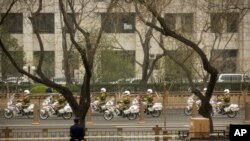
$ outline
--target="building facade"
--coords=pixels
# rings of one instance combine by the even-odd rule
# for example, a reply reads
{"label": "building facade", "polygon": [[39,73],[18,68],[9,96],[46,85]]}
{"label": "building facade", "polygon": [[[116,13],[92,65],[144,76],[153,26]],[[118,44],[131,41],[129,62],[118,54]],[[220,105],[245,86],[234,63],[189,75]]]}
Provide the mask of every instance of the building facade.
{"label": "building facade", "polygon": [[[235,5],[245,7],[249,7],[249,0],[230,1],[225,7],[225,1],[213,1],[209,2],[202,0],[186,1],[180,0],[176,0],[166,5],[162,5],[163,9],[162,14],[165,18],[167,23],[171,29],[177,32],[183,33],[200,46],[209,58],[218,58],[212,63],[218,68],[219,72],[242,73],[247,73],[250,69],[250,12],[243,12],[238,9],[234,10],[229,10],[231,5]],[[104,28],[105,36],[108,37],[112,45],[116,47],[121,51],[124,49],[132,52],[136,61],[134,61],[135,69],[135,77],[141,77],[141,66],[135,62],[143,62],[143,50],[141,46],[140,38],[136,32],[138,30],[145,34],[146,26],[141,22],[135,12],[134,7],[127,2],[125,10],[119,9],[107,14],[107,6],[105,0],[94,0],[85,10],[81,10],[82,3],[76,0],[76,3],[79,14],[85,15],[87,9],[93,10],[87,19],[82,20],[82,25],[94,30],[93,26],[97,27],[101,25],[103,18],[109,15],[109,22],[104,22]],[[35,26],[39,29],[44,45],[46,59],[44,64],[48,66],[48,73],[50,77],[58,78],[64,77],[63,58],[63,40],[62,27],[64,27],[62,20],[62,16],[60,13],[58,0],[44,0],[43,8],[36,20]],[[33,5],[29,6],[24,2],[15,6],[5,21],[4,28],[8,30],[17,40],[19,45],[23,47],[24,55],[24,61],[23,68],[32,72],[37,61],[36,57],[38,57],[40,52],[40,47],[36,36],[33,31],[31,23],[28,17],[36,10],[37,6]],[[154,59],[157,55],[163,53],[156,41],[151,41],[150,59]],[[166,46],[169,50],[174,50],[179,46],[177,42],[170,38],[165,38]],[[154,72],[152,77],[157,78],[162,78],[166,73],[162,68],[162,63]],[[80,63],[73,71],[76,78],[82,78],[84,68]],[[6,9],[1,9],[2,16]],[[96,7],[95,11],[92,7]],[[3,4],[4,0],[0,2]]]}

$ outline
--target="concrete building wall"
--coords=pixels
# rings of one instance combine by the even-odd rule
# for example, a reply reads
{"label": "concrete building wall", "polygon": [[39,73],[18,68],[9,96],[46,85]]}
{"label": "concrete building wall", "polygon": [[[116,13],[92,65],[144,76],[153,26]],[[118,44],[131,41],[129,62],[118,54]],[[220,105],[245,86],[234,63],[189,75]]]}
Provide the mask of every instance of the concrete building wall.
{"label": "concrete building wall", "polygon": [[[193,1],[189,1],[186,4],[182,3],[182,0],[176,0],[172,5],[168,6],[165,10],[166,13],[194,13],[194,31],[192,40],[198,42],[202,34],[203,41],[199,44],[201,48],[206,51],[209,57],[209,52],[212,46],[212,41],[215,37],[215,33],[201,33],[204,26],[205,22],[210,20],[210,15],[208,15],[198,6],[202,5],[203,1],[199,0]],[[225,34],[220,42],[215,43],[220,44],[219,47],[221,50],[226,45],[228,49],[235,49],[239,50],[237,59],[238,63],[237,70],[239,72],[244,72],[250,70],[250,48],[249,50],[250,42],[250,30],[249,25],[250,19],[250,15],[248,12],[240,25],[239,32],[234,34],[230,42],[227,42],[230,37],[231,39],[231,34]],[[54,30],[55,32],[52,34],[41,34],[44,45],[46,51],[55,51],[55,77],[63,77],[63,72],[62,59],[63,61],[62,43],[61,16],[59,12],[58,1],[56,0],[49,1],[45,1],[44,7],[42,11],[44,13],[54,13],[54,23],[55,21]],[[25,53],[25,59],[26,65],[33,65],[34,61],[33,52],[35,51],[39,51],[39,45],[36,37],[33,33],[32,27],[27,17],[30,16],[30,12],[28,10],[24,10],[23,14],[24,18],[23,22],[23,34],[13,34],[13,36],[17,38],[19,44],[23,46],[23,49]],[[119,47],[120,43],[127,50],[134,50],[136,55],[136,60],[142,63],[143,57],[143,51],[141,47],[140,39],[136,33],[124,33],[120,34],[105,34],[112,40],[116,40],[120,42],[118,44],[114,42],[113,45]],[[93,6],[87,7],[92,10],[94,6],[97,5],[98,9],[95,10],[96,13],[87,18],[82,21],[81,25],[86,25],[90,27],[89,31],[90,30],[96,30],[94,27],[100,26],[100,17],[97,13],[102,12],[106,12],[106,6],[105,2],[101,2],[95,3],[94,1]],[[151,44],[152,47],[151,52],[153,54],[158,54],[162,52],[158,47],[157,42],[153,41]],[[165,45],[169,48],[173,48],[178,44],[172,39],[166,39],[167,45]],[[141,69],[140,65],[136,64],[135,66],[136,77],[141,77]],[[83,75],[84,70],[82,66],[79,70],[75,70],[78,77]],[[137,21],[135,26],[139,29],[143,30],[146,27]],[[126,10],[130,11],[134,11],[132,7],[130,7]],[[153,75],[157,76],[160,70],[157,71]],[[34,11],[38,7],[32,7]]]}

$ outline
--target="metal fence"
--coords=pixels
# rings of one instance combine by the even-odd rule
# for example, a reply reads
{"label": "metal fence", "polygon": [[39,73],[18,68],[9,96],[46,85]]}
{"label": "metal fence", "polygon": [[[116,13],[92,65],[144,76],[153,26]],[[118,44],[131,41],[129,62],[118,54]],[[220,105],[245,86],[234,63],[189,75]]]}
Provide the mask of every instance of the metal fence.
{"label": "metal fence", "polygon": [[[189,134],[193,134],[186,130],[180,130],[173,128],[169,128],[165,130],[157,125],[158,126],[152,127],[128,127],[106,128],[86,128],[86,134],[85,139],[88,141],[175,141],[188,140]],[[51,141],[69,141],[69,128],[31,128],[33,127],[27,128],[23,128],[13,127],[14,128],[7,127],[4,128],[0,128],[1,132],[0,133],[0,141],[16,141],[20,140],[25,141],[44,141],[42,140]],[[228,134],[227,130],[216,130],[212,133],[204,133],[206,132],[198,133],[197,132],[194,134],[199,134],[201,139],[211,138],[224,139],[228,139]]]}
{"label": "metal fence", "polygon": [[[186,106],[187,104],[187,100],[190,95],[190,94],[185,91],[179,91],[177,92],[169,92],[166,101],[166,108],[182,108]],[[238,91],[232,91],[234,92],[230,92],[231,99],[231,103],[235,103],[242,107],[244,106],[244,101],[250,101],[250,97],[249,94],[244,95],[242,92]],[[49,95],[47,94],[41,93],[43,94],[33,94],[31,97],[33,103],[35,101],[40,103],[41,104],[44,99]],[[2,108],[6,107],[7,102],[8,98],[7,97],[11,95],[11,93],[7,94],[8,93],[0,93],[0,108]],[[155,95],[154,101],[163,103],[164,92],[160,92]],[[116,98],[115,99],[115,101],[121,97],[121,93],[117,92],[118,93],[113,92],[115,93],[108,93],[108,99],[112,97]],[[145,95],[145,92],[139,92],[135,93],[132,93],[132,96],[136,96],[138,95],[142,96]],[[213,95],[219,97],[217,96],[223,95],[223,92],[221,91],[215,91]],[[18,93],[14,96],[17,98],[23,97],[22,96],[22,94]],[[101,93],[91,93],[92,97],[93,98]]]}

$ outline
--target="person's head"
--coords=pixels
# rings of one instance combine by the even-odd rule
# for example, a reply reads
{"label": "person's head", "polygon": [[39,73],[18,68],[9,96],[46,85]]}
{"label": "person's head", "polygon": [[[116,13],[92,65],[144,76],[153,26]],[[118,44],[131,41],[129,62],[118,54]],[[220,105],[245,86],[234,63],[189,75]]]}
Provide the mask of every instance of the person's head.
{"label": "person's head", "polygon": [[29,95],[30,93],[30,91],[28,90],[24,90],[24,95]]}
{"label": "person's head", "polygon": [[124,92],[125,96],[130,96],[130,92],[127,90]]}
{"label": "person's head", "polygon": [[224,91],[224,95],[228,95],[230,92],[230,90],[229,89],[225,89]]}
{"label": "person's head", "polygon": [[101,92],[104,93],[106,92],[106,88],[101,88]]}
{"label": "person's head", "polygon": [[148,89],[147,92],[147,94],[152,94],[153,92],[153,90],[152,89]]}
{"label": "person's head", "polygon": [[80,118],[79,117],[75,117],[74,120],[75,125],[76,124],[79,123]]}

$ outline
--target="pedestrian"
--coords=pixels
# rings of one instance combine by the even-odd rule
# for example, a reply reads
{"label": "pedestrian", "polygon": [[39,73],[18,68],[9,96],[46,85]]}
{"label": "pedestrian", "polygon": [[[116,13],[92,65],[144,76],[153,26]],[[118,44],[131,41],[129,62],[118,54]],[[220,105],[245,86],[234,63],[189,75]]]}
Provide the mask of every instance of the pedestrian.
{"label": "pedestrian", "polygon": [[74,120],[74,126],[73,124],[70,128],[70,141],[84,141],[85,131],[84,127],[79,124],[79,119],[81,118],[76,117]]}

